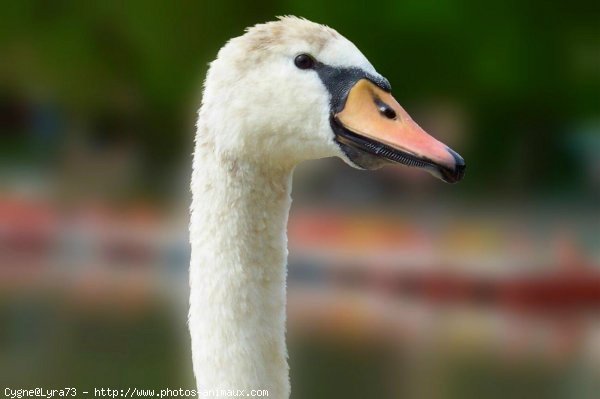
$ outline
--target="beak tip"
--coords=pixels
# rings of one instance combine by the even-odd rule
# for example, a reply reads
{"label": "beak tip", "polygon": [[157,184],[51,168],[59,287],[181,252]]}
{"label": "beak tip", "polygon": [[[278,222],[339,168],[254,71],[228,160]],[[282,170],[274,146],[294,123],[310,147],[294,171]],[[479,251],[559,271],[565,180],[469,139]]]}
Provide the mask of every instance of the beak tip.
{"label": "beak tip", "polygon": [[457,182],[463,179],[465,174],[466,166],[466,165],[463,160],[462,164],[458,164],[456,165],[454,175],[455,173],[455,179],[453,183]]}
{"label": "beak tip", "polygon": [[444,181],[451,184],[456,183],[463,179],[465,172],[466,164],[463,158],[457,153],[448,147],[447,150],[454,159],[454,167],[451,169],[447,169],[442,173]]}
{"label": "beak tip", "polygon": [[450,148],[448,147],[446,147],[447,150],[453,158],[457,167],[460,166],[464,168],[466,166],[465,163],[464,159],[456,152]]}

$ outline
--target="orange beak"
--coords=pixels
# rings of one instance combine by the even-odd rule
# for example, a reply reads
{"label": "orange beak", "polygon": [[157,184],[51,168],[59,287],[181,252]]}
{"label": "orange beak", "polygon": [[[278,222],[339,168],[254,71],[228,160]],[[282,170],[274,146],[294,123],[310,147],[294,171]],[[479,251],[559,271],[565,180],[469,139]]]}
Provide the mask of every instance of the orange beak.
{"label": "orange beak", "polygon": [[428,134],[417,124],[391,95],[367,79],[361,79],[350,90],[343,109],[334,116],[334,120],[346,130],[359,137],[346,137],[345,142],[358,147],[363,151],[367,151],[373,155],[385,158],[390,161],[416,167],[421,167],[447,182],[453,183],[461,180],[464,175],[465,163],[462,157],[442,143]]}

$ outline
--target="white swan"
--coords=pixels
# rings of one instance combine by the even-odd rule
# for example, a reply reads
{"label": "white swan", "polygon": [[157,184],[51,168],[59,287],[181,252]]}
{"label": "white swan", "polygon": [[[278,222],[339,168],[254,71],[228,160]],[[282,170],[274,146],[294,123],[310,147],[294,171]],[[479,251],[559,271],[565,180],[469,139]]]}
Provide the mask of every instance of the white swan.
{"label": "white swan", "polygon": [[192,255],[190,269],[190,303],[189,324],[192,341],[193,365],[199,391],[268,389],[270,398],[287,398],[290,393],[285,337],[286,277],[286,225],[291,202],[291,176],[295,165],[304,160],[336,156],[355,167],[371,170],[390,162],[425,168],[449,183],[463,178],[464,162],[457,154],[424,132],[390,95],[390,86],[353,44],[331,28],[294,17],[283,17],[278,20],[249,28],[244,35],[231,40],[219,51],[217,59],[210,64],[198,119],[191,189],[193,194],[190,228]]}

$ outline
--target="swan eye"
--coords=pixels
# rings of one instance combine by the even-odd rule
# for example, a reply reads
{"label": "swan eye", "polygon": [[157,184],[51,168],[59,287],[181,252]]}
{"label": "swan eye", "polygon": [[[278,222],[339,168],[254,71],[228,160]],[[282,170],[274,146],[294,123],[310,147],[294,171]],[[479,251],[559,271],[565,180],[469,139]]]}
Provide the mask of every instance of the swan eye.
{"label": "swan eye", "polygon": [[301,54],[297,56],[296,57],[294,61],[295,65],[300,69],[310,69],[314,67],[315,61],[313,57],[307,54]]}

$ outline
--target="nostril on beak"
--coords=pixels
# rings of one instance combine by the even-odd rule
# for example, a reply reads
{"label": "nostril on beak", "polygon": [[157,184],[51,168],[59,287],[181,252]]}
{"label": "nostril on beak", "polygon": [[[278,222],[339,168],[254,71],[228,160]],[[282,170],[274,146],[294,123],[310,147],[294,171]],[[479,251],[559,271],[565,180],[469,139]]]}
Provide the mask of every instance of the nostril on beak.
{"label": "nostril on beak", "polygon": [[382,101],[378,98],[375,98],[375,102],[378,108],[379,112],[387,118],[390,119],[396,119],[397,115],[395,111],[387,104]]}
{"label": "nostril on beak", "polygon": [[384,116],[385,116],[389,119],[395,119],[397,115],[396,114],[394,110],[388,107],[386,107],[382,112]]}

